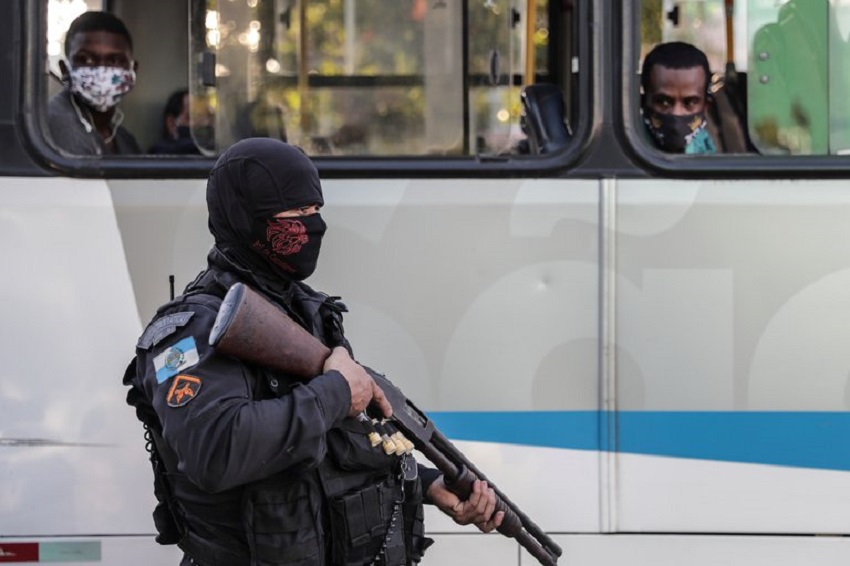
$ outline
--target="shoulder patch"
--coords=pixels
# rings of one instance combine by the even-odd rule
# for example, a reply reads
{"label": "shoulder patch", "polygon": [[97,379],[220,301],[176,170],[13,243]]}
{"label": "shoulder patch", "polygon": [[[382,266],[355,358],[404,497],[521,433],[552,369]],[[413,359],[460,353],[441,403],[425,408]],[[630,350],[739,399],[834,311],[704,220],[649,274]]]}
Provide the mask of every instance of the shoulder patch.
{"label": "shoulder patch", "polygon": [[157,382],[161,384],[168,379],[183,370],[199,363],[199,355],[194,337],[189,336],[170,346],[154,358],[153,361]]}
{"label": "shoulder patch", "polygon": [[157,320],[147,327],[137,343],[137,347],[143,349],[149,349],[157,344],[166,337],[174,333],[177,329],[186,325],[195,313],[191,311],[186,311],[168,315]]}
{"label": "shoulder patch", "polygon": [[188,375],[181,374],[174,380],[166,398],[167,404],[171,407],[179,407],[185,405],[196,397],[201,387],[202,383],[200,378]]}

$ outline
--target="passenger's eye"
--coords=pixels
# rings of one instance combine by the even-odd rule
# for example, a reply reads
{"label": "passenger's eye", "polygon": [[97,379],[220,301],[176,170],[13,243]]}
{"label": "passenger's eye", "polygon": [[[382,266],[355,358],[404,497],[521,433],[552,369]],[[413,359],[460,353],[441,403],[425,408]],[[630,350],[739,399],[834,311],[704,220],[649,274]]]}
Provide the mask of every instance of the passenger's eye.
{"label": "passenger's eye", "polygon": [[105,58],[105,62],[106,66],[127,68],[131,65],[129,61],[125,56],[121,55],[110,55]]}
{"label": "passenger's eye", "polygon": [[96,66],[97,62],[93,56],[84,54],[79,54],[73,58],[73,64],[76,66],[83,66],[87,67]]}

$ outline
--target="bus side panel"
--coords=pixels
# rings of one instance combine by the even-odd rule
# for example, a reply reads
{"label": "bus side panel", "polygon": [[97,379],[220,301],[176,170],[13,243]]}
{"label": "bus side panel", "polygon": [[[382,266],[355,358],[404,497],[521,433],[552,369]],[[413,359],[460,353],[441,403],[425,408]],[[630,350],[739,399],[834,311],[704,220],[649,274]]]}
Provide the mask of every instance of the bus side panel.
{"label": "bus side panel", "polygon": [[183,553],[175,546],[161,546],[154,542],[153,537],[147,536],[98,536],[79,537],[52,537],[0,538],[0,562],[23,563],[72,563],[76,566],[106,566],[111,565],[134,566],[148,566],[152,565],[175,566],[179,564]]}
{"label": "bus side panel", "polygon": [[[345,321],[359,359],[389,374],[423,410],[429,411],[490,478],[545,530],[595,532],[600,527],[598,448],[598,190],[596,182],[466,180],[461,185],[423,181],[326,181],[328,235],[314,286],[344,296],[352,310]],[[212,239],[207,234],[203,181],[77,181],[55,178],[36,181],[8,178],[4,183],[3,253],[9,267],[5,273],[2,403],[2,470],[0,530],[5,537],[121,537],[152,534],[152,480],[140,424],[126,403],[121,379],[136,340],[156,306],[169,299],[168,276],[174,274],[177,293],[202,267]],[[470,531],[431,513],[428,530],[441,536]]]}
{"label": "bus side panel", "polygon": [[850,421],[847,414],[850,361],[850,268],[850,200],[845,183],[824,181],[696,181],[619,181],[617,196],[617,362],[619,531],[786,533],[843,533],[850,522]]}
{"label": "bus side panel", "polygon": [[[506,444],[454,441],[455,445],[463,451],[471,461],[535,523],[548,531],[569,532],[599,532],[601,519],[600,515],[599,456],[596,451],[543,448]],[[470,533],[469,528],[456,526],[450,518],[429,505],[426,509],[426,529],[432,533]]]}
{"label": "bus side panel", "polygon": [[141,328],[110,194],[104,182],[48,178],[29,179],[5,178],[0,189],[3,221],[0,225],[0,254],[5,262],[0,277],[3,319],[0,346],[0,478],[0,531],[4,536],[118,534],[152,532],[152,473],[145,453],[142,427],[124,401],[125,393],[121,381]]}
{"label": "bus side panel", "polygon": [[[454,441],[463,441],[471,460],[545,530],[593,532],[599,529],[598,394],[599,224],[599,184],[591,181],[521,180],[468,180],[449,183],[436,180],[384,181],[325,182],[328,239],[316,275],[317,287],[342,294],[351,311],[345,323],[359,359],[387,373]],[[431,513],[427,529],[439,531],[467,531],[437,513]]]}
{"label": "bus side panel", "polygon": [[[719,564],[726,566],[747,566],[769,564],[773,566],[798,566],[802,564],[811,564],[821,566],[840,566],[846,563],[846,558],[850,550],[850,541],[844,538],[830,537],[782,537],[717,535],[712,537],[688,535],[638,535],[611,534],[607,535],[556,535],[555,539],[565,551],[558,563],[573,566],[620,566],[624,564],[662,566],[715,566]],[[520,566],[535,566],[539,563],[529,555],[523,553]]]}
{"label": "bus side panel", "polygon": [[[451,438],[469,442],[470,458],[506,493],[545,529],[593,532],[599,528],[598,445],[598,185],[594,181],[512,180],[324,180],[325,206],[322,213],[329,226],[317,271],[308,282],[317,289],[340,295],[350,309],[344,323],[359,360],[387,374],[422,409],[429,412]],[[176,274],[178,292],[196,274],[209,247],[202,182],[170,181],[146,185],[143,181],[110,181],[140,316],[145,321],[162,301],[168,274]],[[435,513],[429,519],[429,531],[467,531]],[[529,476],[547,481],[530,485]]]}

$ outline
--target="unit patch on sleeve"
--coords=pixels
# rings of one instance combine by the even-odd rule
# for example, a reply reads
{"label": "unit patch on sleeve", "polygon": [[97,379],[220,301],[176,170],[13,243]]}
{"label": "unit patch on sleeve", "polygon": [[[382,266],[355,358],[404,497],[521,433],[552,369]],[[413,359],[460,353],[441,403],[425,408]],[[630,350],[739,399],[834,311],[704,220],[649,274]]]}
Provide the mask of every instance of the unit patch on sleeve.
{"label": "unit patch on sleeve", "polygon": [[153,362],[156,373],[157,382],[161,384],[172,376],[176,375],[181,371],[198,363],[199,361],[199,356],[195,341],[193,337],[189,336],[167,348],[153,359]]}
{"label": "unit patch on sleeve", "polygon": [[181,374],[173,382],[166,399],[168,405],[172,407],[179,407],[184,405],[196,397],[201,387],[201,379],[193,376]]}

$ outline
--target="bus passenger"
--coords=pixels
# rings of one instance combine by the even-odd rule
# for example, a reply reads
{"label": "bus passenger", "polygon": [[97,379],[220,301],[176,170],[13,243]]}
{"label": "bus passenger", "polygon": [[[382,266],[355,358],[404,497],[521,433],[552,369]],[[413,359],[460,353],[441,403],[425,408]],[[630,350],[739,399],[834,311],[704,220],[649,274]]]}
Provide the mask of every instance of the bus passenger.
{"label": "bus passenger", "polygon": [[201,155],[200,151],[192,138],[190,128],[189,93],[187,89],[178,89],[170,95],[163,110],[161,138],[150,148],[149,153],[154,154],[183,155]]}
{"label": "bus passenger", "polygon": [[[252,138],[232,144],[218,159],[207,180],[208,224],[215,242],[207,258],[208,266],[181,296],[160,308],[136,345],[136,357],[126,372],[124,384],[132,386],[127,399],[151,433],[153,461],[161,463],[155,484],[159,505],[153,516],[163,544],[177,544],[186,553],[182,565],[231,566],[266,564],[310,566],[379,564],[389,566],[416,564],[431,540],[424,537],[421,505],[424,497],[460,524],[473,524],[486,533],[501,525],[505,513],[495,511],[496,493],[486,482],[475,480],[470,496],[463,501],[447,489],[439,471],[371,449],[356,418],[371,401],[388,417],[392,409],[371,375],[352,359],[342,325],[343,304],[303,283],[316,267],[326,225],[319,212],[324,199],[317,170],[308,157],[295,147],[273,138]],[[219,352],[208,344],[219,307],[230,286],[239,281],[255,289],[332,350],[320,374],[305,384],[287,373],[267,369]]]}
{"label": "bus passenger", "polygon": [[116,107],[122,97],[132,90],[135,83],[138,64],[133,58],[133,46],[130,34],[123,22],[111,13],[93,11],[84,13],[72,21],[65,38],[65,60],[59,62],[65,88],[48,102],[48,120],[52,139],[61,150],[76,155],[136,154],[142,153],[133,135],[121,125],[124,113]]}
{"label": "bus passenger", "polygon": [[706,114],[709,103],[710,68],[706,55],[693,45],[682,42],[672,42],[656,45],[644,59],[641,74],[641,84],[642,88],[641,107],[644,123],[652,139],[659,149],[671,153],[698,154],[712,154],[717,152],[715,141],[709,132]]}

